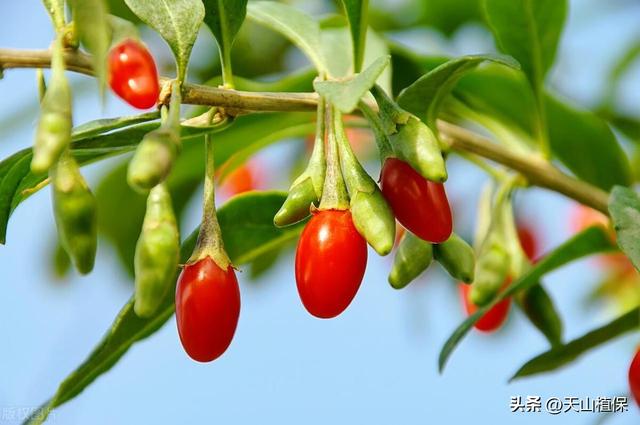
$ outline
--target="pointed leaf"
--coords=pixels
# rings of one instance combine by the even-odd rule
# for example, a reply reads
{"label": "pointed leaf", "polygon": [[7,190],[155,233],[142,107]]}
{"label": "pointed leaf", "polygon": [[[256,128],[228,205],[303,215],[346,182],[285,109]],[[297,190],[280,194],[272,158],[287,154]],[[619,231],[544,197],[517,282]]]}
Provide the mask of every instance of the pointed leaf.
{"label": "pointed leaf", "polygon": [[377,80],[389,63],[391,57],[385,56],[379,58],[361,73],[343,80],[332,80],[318,81],[314,82],[314,88],[320,95],[325,97],[339,109],[342,113],[349,113],[353,111],[362,97],[375,85]]}
{"label": "pointed leaf", "polygon": [[[49,183],[46,173],[36,174],[31,172],[30,163],[32,154],[30,147],[16,153],[0,162],[0,243],[5,243],[8,221],[11,214],[20,203]],[[159,122],[147,122],[102,134],[98,134],[96,129],[87,132],[88,137],[77,137],[71,145],[72,153],[80,165],[85,165],[117,155],[132,151],[145,134],[159,126]],[[181,132],[182,141],[190,140],[211,132],[221,131],[224,127],[210,128],[187,127],[183,126]],[[106,124],[118,126],[115,122]]]}
{"label": "pointed leaf", "polygon": [[459,343],[479,319],[489,310],[499,302],[537,284],[544,275],[572,261],[598,252],[611,251],[614,247],[605,230],[599,227],[590,227],[570,239],[542,258],[537,264],[484,307],[478,309],[474,314],[470,316],[456,329],[443,346],[439,358],[439,371],[443,370],[450,356]]}
{"label": "pointed leaf", "polygon": [[[345,26],[340,27],[330,27],[321,29],[321,35],[323,55],[331,77],[337,79],[350,77],[352,73],[352,54],[349,42],[350,36],[348,28]],[[363,67],[368,67],[382,56],[386,56],[390,54],[386,40],[384,39],[373,30],[369,29],[367,33],[366,44],[366,48],[364,54]],[[379,78],[377,82],[387,93],[391,93],[391,67],[386,67]]]}
{"label": "pointed leaf", "polygon": [[245,18],[246,14],[247,0],[204,0],[205,12],[204,22],[212,31],[218,43],[223,64],[223,68],[231,65],[227,63],[229,61],[231,48],[235,37],[239,30]]}
{"label": "pointed leaf", "polygon": [[352,42],[353,54],[354,72],[360,72],[364,57],[365,46],[367,30],[367,24],[368,0],[342,0],[343,5],[348,19]]}
{"label": "pointed leaf", "polygon": [[576,360],[588,351],[614,339],[628,332],[637,330],[640,325],[640,308],[636,308],[614,320],[608,324],[598,328],[564,345],[556,347],[535,357],[524,364],[513,376],[511,380],[536,374],[553,371]]}
{"label": "pointed leaf", "polygon": [[519,68],[519,64],[511,58],[492,55],[466,56],[451,60],[439,66],[421,77],[412,84],[401,91],[398,97],[397,101],[400,106],[415,115],[422,118],[426,117],[427,123],[432,129],[436,128],[435,123],[443,100],[453,89],[459,79],[485,61],[489,61],[502,64],[514,68]]}
{"label": "pointed leaf", "polygon": [[[629,162],[614,134],[604,121],[591,112],[577,108],[555,97],[547,92],[545,96],[545,107],[552,153],[578,177],[607,191],[615,184],[628,185],[631,181],[631,174]],[[526,140],[535,134],[535,125],[534,120],[536,112],[535,100],[525,78],[507,67],[495,66],[488,66],[482,69],[478,69],[462,78],[454,91],[454,95],[474,111],[483,115],[492,123],[497,123],[516,136]]]}
{"label": "pointed leaf", "polygon": [[64,4],[64,0],[43,0],[43,4],[47,10],[56,29],[56,31],[60,31],[65,25]]}
{"label": "pointed leaf", "polygon": [[567,0],[483,0],[485,16],[501,50],[517,59],[520,63],[531,84],[535,87],[543,81],[546,73],[553,63],[562,30],[567,13]]}
{"label": "pointed leaf", "polygon": [[247,11],[247,16],[252,20],[281,34],[302,50],[312,63],[320,74],[326,74],[327,68],[325,61],[321,54],[322,48],[319,24],[309,16],[302,12],[290,6],[272,1],[256,1],[248,4]]}
{"label": "pointed leaf", "polygon": [[178,70],[178,79],[184,81],[191,51],[196,39],[205,14],[204,6],[201,0],[124,0],[130,9],[144,22],[158,32],[169,45],[174,54]]}
{"label": "pointed leaf", "polygon": [[141,123],[154,120],[159,119],[160,115],[158,111],[154,111],[137,115],[112,118],[103,118],[95,120],[76,126],[72,132],[72,140],[75,141],[95,136],[115,130]]}
{"label": "pointed leaf", "polygon": [[[313,133],[315,126],[312,120],[312,113],[277,113],[272,114],[254,114],[237,117],[232,126],[214,136],[216,169],[222,174],[218,177],[218,185],[233,170],[257,151],[270,144],[289,137],[297,137]],[[113,244],[121,263],[128,271],[132,272],[133,257],[139,230],[143,220],[146,202],[145,197],[140,195],[129,187],[126,181],[127,162],[125,161],[104,176],[97,186],[96,193],[100,213],[98,217],[99,232]],[[181,212],[201,184],[204,171],[203,148],[202,140],[196,139],[185,144],[168,178],[167,183],[172,196],[176,216],[180,217]],[[126,211],[122,211],[122,205],[128,205]]]}
{"label": "pointed leaf", "polygon": [[108,13],[108,7],[105,0],[71,0],[69,2],[72,12],[74,25],[79,39],[84,46],[92,55],[92,65],[98,79],[101,93],[104,93],[104,89],[106,84],[106,58],[111,40]]}
{"label": "pointed leaf", "polygon": [[[133,312],[133,300],[129,301],[122,309],[105,336],[86,360],[61,383],[55,394],[34,417],[29,419],[26,424],[41,424],[51,410],[75,397],[101,375],[115,365],[131,346],[149,336],[159,329],[174,313],[174,290],[170,290],[154,315],[145,319],[140,318]],[[233,198],[219,209],[218,216],[228,254],[236,266],[252,261],[271,249],[297,237],[302,229],[303,224],[292,226],[282,229],[276,228],[273,224],[273,217],[286,198],[286,192],[256,192],[244,194]],[[181,262],[186,261],[193,250],[198,233],[197,228],[183,244],[181,250]]]}
{"label": "pointed leaf", "polygon": [[640,198],[636,192],[632,189],[620,186],[615,186],[612,191],[609,202],[609,209],[617,235],[617,242],[620,247],[631,260],[635,267],[639,270],[640,264]]}

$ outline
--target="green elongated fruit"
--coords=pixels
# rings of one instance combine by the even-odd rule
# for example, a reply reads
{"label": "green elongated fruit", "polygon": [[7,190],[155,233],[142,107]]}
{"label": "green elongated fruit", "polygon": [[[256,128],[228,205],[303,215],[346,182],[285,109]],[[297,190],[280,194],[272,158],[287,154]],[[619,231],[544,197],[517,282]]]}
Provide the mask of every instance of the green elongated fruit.
{"label": "green elongated fruit", "polygon": [[174,161],[180,150],[180,135],[174,130],[167,127],[162,127],[147,133],[138,146],[134,155],[129,164],[127,178],[129,185],[135,189],[144,192],[156,186],[165,180],[171,170]]}
{"label": "green elongated fruit", "polygon": [[470,283],[474,280],[475,272],[475,255],[472,247],[454,232],[449,239],[443,243],[434,245],[434,257],[453,278],[464,283]]}
{"label": "green elongated fruit", "polygon": [[76,269],[82,274],[87,274],[92,270],[94,265],[97,245],[97,207],[96,200],[82,176],[76,162],[70,155],[65,153],[51,170],[53,206],[57,229],[61,245],[69,255]]}
{"label": "green elongated fruit", "polygon": [[549,295],[541,285],[538,284],[519,294],[517,298],[518,303],[529,319],[536,327],[545,336],[552,346],[562,345],[563,323]]}
{"label": "green elongated fruit", "polygon": [[384,256],[390,253],[394,245],[396,225],[395,224],[395,218],[391,210],[377,185],[372,193],[362,192],[358,191],[351,198],[350,206],[353,221],[356,228],[360,234],[364,237],[367,242],[379,255]]}
{"label": "green elongated fruit", "polygon": [[508,276],[510,263],[509,262],[509,256],[503,245],[494,238],[491,238],[479,254],[475,269],[475,278],[471,286],[471,290],[469,296],[471,301],[478,306],[483,306],[492,300],[495,295],[499,292]]}
{"label": "green elongated fruit", "polygon": [[437,139],[435,135],[428,126],[421,121],[416,116],[411,115],[406,124],[402,124],[398,125],[398,132],[394,134],[389,138],[394,151],[398,158],[406,162],[426,179],[436,182],[443,182],[447,180],[447,173],[443,156]]}
{"label": "green elongated fruit", "polygon": [[401,241],[397,251],[391,271],[388,278],[389,282],[394,289],[401,289],[405,287],[429,267],[433,259],[433,248],[431,244],[419,238],[407,231]]}
{"label": "green elongated fruit", "polygon": [[41,114],[37,125],[31,169],[35,173],[45,173],[55,164],[70,143],[72,127],[72,101],[71,90],[65,74],[60,41],[54,43],[54,49],[52,57],[52,72],[50,81],[41,103]]}
{"label": "green elongated fruit", "polygon": [[367,242],[379,255],[384,256],[390,253],[394,245],[396,228],[395,217],[391,209],[375,181],[368,175],[355,155],[345,134],[341,115],[335,112],[332,129],[337,140],[342,173],[350,198],[350,207],[354,224],[359,233],[364,237]]}
{"label": "green elongated fruit", "polygon": [[164,184],[160,184],[151,190],[147,199],[147,207],[140,236],[137,243],[134,260],[135,278],[135,295],[134,312],[141,317],[150,317],[155,312],[167,293],[172,287],[178,265],[180,244],[178,228],[175,217],[169,192]]}
{"label": "green elongated fruit", "polygon": [[311,206],[317,204],[319,199],[314,188],[311,178],[303,174],[302,179],[298,178],[291,187],[284,203],[274,217],[274,225],[278,227],[284,227],[298,222],[304,219],[310,215],[310,210]]}
{"label": "green elongated fruit", "polygon": [[279,210],[274,217],[274,225],[277,227],[282,227],[294,224],[304,219],[310,215],[312,205],[317,207],[322,196],[326,172],[325,149],[325,102],[323,98],[320,98],[318,103],[316,119],[316,130],[314,138],[314,147],[308,164],[304,172],[294,180],[289,190],[288,196]]}

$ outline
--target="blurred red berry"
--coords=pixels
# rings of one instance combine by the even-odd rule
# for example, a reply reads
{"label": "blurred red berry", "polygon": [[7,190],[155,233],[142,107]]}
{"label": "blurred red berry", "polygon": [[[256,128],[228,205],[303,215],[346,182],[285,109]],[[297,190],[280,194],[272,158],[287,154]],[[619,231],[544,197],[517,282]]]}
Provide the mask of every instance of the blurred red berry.
{"label": "blurred red berry", "polygon": [[[507,319],[510,308],[511,298],[507,298],[495,305],[474,324],[474,327],[480,331],[489,333],[495,331],[500,328]],[[469,284],[460,283],[461,298],[467,315],[472,315],[479,309],[469,298],[469,294],[471,287]],[[508,286],[512,279],[507,279],[504,285],[504,287]]]}

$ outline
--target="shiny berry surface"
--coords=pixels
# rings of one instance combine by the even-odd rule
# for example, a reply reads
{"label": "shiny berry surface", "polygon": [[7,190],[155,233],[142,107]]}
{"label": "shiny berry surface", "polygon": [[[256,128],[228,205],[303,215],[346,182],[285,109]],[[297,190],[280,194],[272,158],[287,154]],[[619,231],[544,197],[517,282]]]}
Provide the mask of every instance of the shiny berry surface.
{"label": "shiny berry surface", "polygon": [[225,272],[210,257],[206,257],[196,263],[185,266],[178,279],[176,290],[176,317],[178,330],[181,342],[188,355],[193,359],[200,362],[208,362],[214,360],[223,354],[231,343],[237,326],[240,310],[240,292],[234,269],[230,265]]}
{"label": "shiny berry surface", "polygon": [[367,248],[365,240],[356,230],[349,211],[328,210],[315,212],[303,231],[298,244],[295,261],[295,274],[298,292],[304,306],[310,314],[319,318],[332,318],[343,312],[349,305],[357,293],[364,275],[367,261]]}
{"label": "shiny berry surface", "polygon": [[395,216],[403,226],[422,239],[430,242],[437,243],[446,241],[452,233],[452,214],[443,184],[426,180],[406,163],[395,158],[389,158],[385,161],[381,174],[381,191],[393,210]]}
{"label": "shiny berry surface", "polygon": [[127,39],[114,46],[110,51],[108,56],[109,76],[109,84],[112,90],[120,97],[134,107],[141,109],[149,109],[156,105],[160,91],[157,71],[154,59],[144,45],[132,39]]}

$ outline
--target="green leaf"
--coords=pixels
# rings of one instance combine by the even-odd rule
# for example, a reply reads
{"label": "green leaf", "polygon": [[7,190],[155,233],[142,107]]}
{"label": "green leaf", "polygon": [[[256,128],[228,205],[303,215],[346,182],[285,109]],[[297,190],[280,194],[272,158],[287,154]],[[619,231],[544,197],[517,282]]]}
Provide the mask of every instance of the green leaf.
{"label": "green leaf", "polygon": [[[222,172],[221,179],[238,166],[259,149],[285,138],[312,134],[315,128],[313,120],[314,113],[274,113],[243,115],[234,119],[233,124],[214,136],[216,168]],[[99,232],[112,243],[121,262],[128,271],[132,274],[133,256],[140,227],[144,216],[145,198],[132,190],[126,182],[126,162],[120,164],[102,178],[96,190],[96,195],[99,205]],[[172,197],[174,209],[178,217],[201,183],[204,173],[203,144],[202,135],[184,144],[180,155],[177,159],[167,181]],[[258,91],[308,91],[312,89],[311,82],[315,74],[310,70],[274,82],[258,83],[240,78],[235,81],[239,89]],[[121,205],[127,205],[127,209],[123,210]]]}
{"label": "green leaf", "polygon": [[272,1],[256,1],[248,4],[247,15],[250,19],[281,34],[302,50],[316,68],[319,74],[326,74],[328,69],[322,56],[322,48],[320,28],[319,24],[309,16],[302,12],[290,6]]}
{"label": "green leaf", "polygon": [[473,55],[462,57],[448,61],[429,72],[401,91],[397,99],[398,104],[406,110],[421,118],[426,117],[427,123],[432,129],[436,128],[435,123],[439,113],[440,107],[444,99],[452,90],[461,77],[485,61],[489,61],[502,64],[516,69],[520,67],[512,58],[492,55]]}
{"label": "green leaf", "polygon": [[106,85],[106,76],[107,72],[106,57],[111,41],[111,37],[108,16],[108,7],[105,0],[70,0],[69,2],[72,12],[74,25],[79,39],[86,48],[92,55],[92,65],[98,79],[101,94],[104,94],[104,90]]}
{"label": "green leaf", "polygon": [[[252,261],[271,249],[297,237],[304,224],[278,229],[272,224],[273,217],[286,198],[286,192],[273,192],[256,192],[240,195],[232,199],[219,209],[218,216],[227,252],[235,265],[245,264]],[[105,336],[86,360],[61,383],[55,394],[43,407],[44,415],[37,415],[25,422],[29,424],[41,424],[51,410],[74,398],[96,379],[116,364],[132,345],[156,332],[174,313],[174,290],[170,290],[155,314],[147,319],[140,318],[133,312],[133,300],[129,301],[122,309]],[[181,262],[185,262],[193,250],[198,232],[197,228],[183,244],[181,250]]]}
{"label": "green leaf", "polygon": [[632,142],[640,145],[640,119],[627,115],[609,112],[599,112],[600,117],[601,116],[609,122],[627,138]]}
{"label": "green leaf", "polygon": [[282,228],[276,228],[273,224],[273,217],[281,206],[286,197],[286,192],[273,191],[265,192],[249,192],[238,195],[232,198],[218,212],[219,219],[226,250],[235,265],[246,264],[289,241],[294,240],[301,232],[305,224],[304,222]]}
{"label": "green leaf", "polygon": [[360,100],[376,82],[384,70],[388,66],[390,59],[389,55],[379,58],[364,71],[356,75],[343,80],[332,80],[318,81],[314,82],[314,88],[320,95],[325,97],[339,109],[342,113],[349,113],[353,111]]}
{"label": "green leaf", "polygon": [[616,184],[628,185],[632,183],[632,175],[628,158],[622,149],[610,127],[601,119],[592,112],[577,109],[547,94],[545,101],[545,107],[549,131],[549,138],[552,152],[561,161],[578,177],[602,188],[608,191]]}
{"label": "green leaf", "polygon": [[[275,113],[273,114],[254,114],[237,117],[232,126],[213,136],[216,166],[222,173],[219,177],[219,181],[258,150],[270,144],[289,137],[301,136],[313,133],[315,126],[312,120],[313,113]],[[145,211],[145,197],[132,190],[126,182],[127,163],[124,162],[105,175],[98,185],[96,192],[99,208],[99,230],[114,246],[121,262],[131,273],[136,242]],[[184,144],[180,155],[177,159],[167,181],[168,186],[171,193],[176,216],[180,217],[182,211],[202,182],[204,172],[203,145],[201,136]],[[127,205],[127,209],[123,211],[122,205]]]}
{"label": "green leaf", "polygon": [[[349,42],[349,32],[346,26],[323,28],[321,31],[321,36],[323,53],[331,78],[346,78],[352,75],[352,53]],[[389,54],[387,43],[382,37],[372,30],[368,30],[367,35],[366,48],[364,54],[364,59],[363,66],[366,67],[371,65],[382,56],[388,56]],[[387,93],[391,93],[391,67],[386,67],[379,78],[377,82]]]}
{"label": "green leaf", "polygon": [[[571,171],[578,177],[607,191],[615,184],[628,185],[631,181],[631,173],[628,159],[611,130],[604,121],[591,112],[578,109],[557,99],[547,92],[545,99],[546,120],[549,128],[549,139],[552,153]],[[473,116],[466,117],[478,122],[492,131],[494,123],[508,130],[511,137],[522,137],[530,142],[535,132],[535,121],[536,107],[532,92],[524,78],[516,72],[506,67],[496,66],[489,66],[476,70],[462,78],[454,91],[454,95],[473,111]]]}
{"label": "green leaf", "polygon": [[554,61],[558,44],[567,12],[567,0],[484,0],[483,5],[486,19],[494,35],[501,50],[517,59],[520,63],[532,86],[536,87],[543,81],[546,73]]}
{"label": "green leaf", "polygon": [[636,192],[630,188],[619,186],[615,186],[611,193],[609,201],[609,210],[617,236],[617,243],[625,254],[630,258],[637,270],[640,266],[640,198]]}
{"label": "green leaf", "polygon": [[616,95],[619,91],[621,83],[624,77],[640,57],[640,40],[635,40],[627,49],[623,55],[617,60],[611,69],[607,78],[606,85],[605,94],[602,104],[603,102],[604,109],[614,110]]}
{"label": "green leaf", "polygon": [[94,120],[77,126],[72,130],[72,140],[77,141],[82,139],[99,135],[111,131],[116,130],[136,124],[159,119],[161,114],[157,111],[136,115],[111,118],[106,118]]}
{"label": "green leaf", "polygon": [[363,63],[367,30],[367,24],[368,0],[341,0],[348,19],[352,42],[353,54],[354,72],[360,72]]}
{"label": "green leaf", "polygon": [[[20,151],[0,162],[0,243],[5,244],[8,221],[11,214],[20,203],[49,183],[46,174],[35,174],[30,171],[31,147]],[[103,134],[94,135],[98,130],[89,131],[90,137],[78,137],[71,145],[72,153],[80,165],[85,165],[117,155],[132,151],[145,134],[159,126],[159,122],[147,122]],[[194,139],[206,133],[219,131],[225,126],[217,128],[182,127],[181,136],[183,141]]]}
{"label": "green leaf", "polygon": [[614,339],[628,332],[637,330],[640,325],[640,308],[639,306],[609,323],[586,334],[564,345],[556,347],[535,357],[524,364],[513,376],[510,380],[532,375],[555,370],[574,361],[588,351]]}
{"label": "green leaf", "polygon": [[479,319],[494,306],[501,301],[531,287],[539,282],[544,275],[574,260],[599,252],[613,250],[614,247],[605,230],[600,227],[590,227],[570,239],[542,258],[537,264],[500,294],[492,301],[467,318],[453,333],[445,343],[440,353],[439,360],[439,370],[442,372],[450,356],[459,343]]}
{"label": "green leaf", "polygon": [[178,80],[184,81],[191,51],[197,37],[199,29],[203,21],[205,14],[204,6],[201,0],[124,0],[130,9],[144,22],[158,32],[168,44],[174,53],[178,70]]}
{"label": "green leaf", "polygon": [[413,13],[417,5],[422,8],[422,12],[419,17],[419,23],[424,26],[438,29],[446,35],[451,36],[457,29],[466,24],[472,22],[480,23],[482,19],[480,8],[480,0],[430,0],[421,2],[409,3]]}
{"label": "green leaf", "polygon": [[261,278],[264,274],[274,266],[282,256],[283,250],[288,244],[283,244],[283,246],[274,248],[257,257],[250,265],[249,273],[249,277],[252,281],[256,281]]}
{"label": "green leaf", "polygon": [[[133,263],[136,244],[140,231],[146,209],[146,197],[132,189],[127,183],[126,179],[128,164],[128,158],[102,178],[95,191],[98,204],[98,231],[112,243],[124,268],[133,276]],[[166,183],[171,194],[172,202],[176,217],[180,217],[191,198],[200,185],[204,169],[202,157],[202,144],[195,141],[187,144],[176,160]],[[201,172],[193,177],[192,168]],[[126,211],[122,209],[122,205],[127,205]]]}
{"label": "green leaf", "polygon": [[520,293],[516,297],[518,304],[531,322],[546,338],[553,347],[562,343],[563,325],[562,320],[554,305],[553,301],[542,285],[539,283]]}
{"label": "green leaf", "polygon": [[299,113],[273,114],[253,114],[238,118],[230,129],[214,137],[215,150],[215,158],[218,165],[225,164],[218,179],[224,180],[226,176],[245,162],[251,156],[259,150],[275,142],[288,138],[305,136],[313,133],[315,129],[315,123],[313,119],[316,113]]}
{"label": "green leaf", "polygon": [[228,83],[232,77],[230,59],[230,54],[234,39],[240,28],[246,16],[247,0],[204,0],[205,12],[204,22],[212,31],[218,43],[223,72]]}

